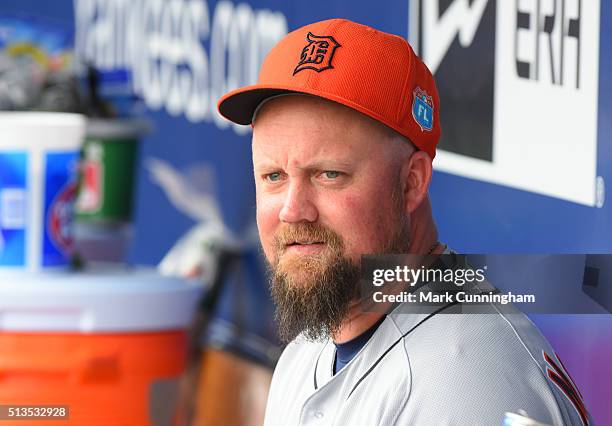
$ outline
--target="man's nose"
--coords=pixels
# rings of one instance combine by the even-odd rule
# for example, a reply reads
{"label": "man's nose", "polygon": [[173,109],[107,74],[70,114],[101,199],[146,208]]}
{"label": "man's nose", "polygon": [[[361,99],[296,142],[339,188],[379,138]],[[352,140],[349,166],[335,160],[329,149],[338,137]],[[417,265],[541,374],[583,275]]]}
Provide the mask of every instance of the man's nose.
{"label": "man's nose", "polygon": [[312,201],[310,192],[306,185],[302,183],[290,183],[282,208],[279,214],[279,220],[286,223],[315,222],[318,217],[318,210]]}

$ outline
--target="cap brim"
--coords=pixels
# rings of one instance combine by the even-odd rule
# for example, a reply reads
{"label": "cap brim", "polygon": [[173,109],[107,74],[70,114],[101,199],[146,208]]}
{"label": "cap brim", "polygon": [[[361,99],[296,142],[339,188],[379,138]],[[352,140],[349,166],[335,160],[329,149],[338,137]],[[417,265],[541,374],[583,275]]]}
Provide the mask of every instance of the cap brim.
{"label": "cap brim", "polygon": [[221,98],[218,103],[218,109],[222,116],[235,123],[245,125],[252,124],[253,115],[260,104],[269,98],[280,95],[294,93],[298,94],[301,93],[306,94],[308,92],[275,87],[248,86],[228,93]]}
{"label": "cap brim", "polygon": [[[238,124],[247,125],[251,124],[255,113],[259,105],[269,99],[280,95],[291,94],[295,94],[310,95],[331,101],[352,109],[372,118],[377,121],[403,135],[410,140],[410,135],[406,134],[402,129],[390,123],[383,117],[378,114],[367,109],[362,106],[344,98],[331,94],[308,88],[295,88],[293,87],[253,85],[234,90],[221,97],[218,103],[218,110],[224,117],[233,122]],[[436,154],[428,152],[433,159]],[[419,147],[416,143],[412,142],[415,146]]]}

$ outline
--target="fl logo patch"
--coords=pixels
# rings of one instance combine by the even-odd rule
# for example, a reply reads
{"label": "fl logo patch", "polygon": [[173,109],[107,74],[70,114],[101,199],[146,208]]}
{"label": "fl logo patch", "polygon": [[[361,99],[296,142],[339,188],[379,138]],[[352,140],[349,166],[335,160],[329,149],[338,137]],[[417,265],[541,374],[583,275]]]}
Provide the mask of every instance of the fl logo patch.
{"label": "fl logo patch", "polygon": [[432,97],[428,95],[426,91],[417,86],[413,92],[412,114],[414,119],[420,127],[422,131],[431,131],[433,127],[433,121],[434,105]]}

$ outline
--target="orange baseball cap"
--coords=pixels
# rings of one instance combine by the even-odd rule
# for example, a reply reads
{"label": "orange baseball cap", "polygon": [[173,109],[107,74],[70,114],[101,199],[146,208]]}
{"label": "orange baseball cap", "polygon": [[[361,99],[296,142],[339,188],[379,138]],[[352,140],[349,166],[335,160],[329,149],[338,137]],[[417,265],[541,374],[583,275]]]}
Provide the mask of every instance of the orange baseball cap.
{"label": "orange baseball cap", "polygon": [[439,98],[433,75],[404,38],[379,31],[370,27],[342,19],[332,19],[307,25],[288,34],[269,52],[261,68],[257,84],[237,89],[224,95],[218,102],[219,112],[228,119],[239,124],[252,124],[253,115],[260,104],[273,96],[292,93],[310,94],[339,103],[363,113],[393,129],[409,139],[416,146],[434,158],[441,131],[439,116]]}

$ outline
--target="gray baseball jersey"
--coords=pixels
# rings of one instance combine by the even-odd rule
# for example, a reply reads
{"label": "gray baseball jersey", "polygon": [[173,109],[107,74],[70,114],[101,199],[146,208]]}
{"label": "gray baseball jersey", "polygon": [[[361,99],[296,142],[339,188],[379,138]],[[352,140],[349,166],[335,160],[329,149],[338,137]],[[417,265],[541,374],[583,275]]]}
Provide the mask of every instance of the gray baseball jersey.
{"label": "gray baseball jersey", "polygon": [[274,373],[265,416],[265,426],[313,425],[501,425],[506,412],[517,413],[523,409],[530,418],[549,425],[581,425],[592,424],[579,393],[551,347],[528,318],[510,305],[489,304],[476,314],[448,314],[458,307],[449,305],[437,314],[402,314],[402,304],[390,313],[359,353],[337,374],[333,375],[335,347],[332,341],[313,343],[299,337],[288,345],[281,357]]}

